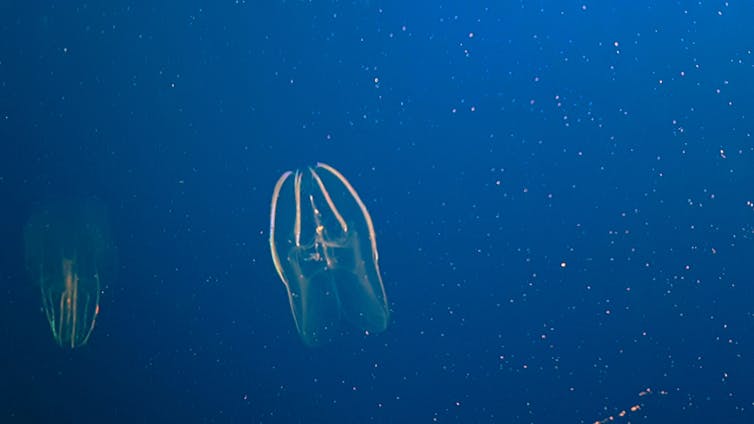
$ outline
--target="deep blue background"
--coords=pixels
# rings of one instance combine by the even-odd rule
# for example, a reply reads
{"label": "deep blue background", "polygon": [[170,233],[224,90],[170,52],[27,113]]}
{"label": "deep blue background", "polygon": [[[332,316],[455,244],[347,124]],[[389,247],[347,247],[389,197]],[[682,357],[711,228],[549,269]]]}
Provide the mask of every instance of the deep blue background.
{"label": "deep blue background", "polygon": [[[754,6],[750,2],[392,1],[335,1],[27,2],[0,1],[0,423],[78,423],[191,422],[328,423],[402,422],[591,423],[638,403],[642,409],[615,422],[754,422],[754,26]],[[343,171],[359,191],[375,221],[383,275],[393,315],[386,333],[367,337],[346,328],[342,337],[322,349],[308,349],[298,340],[285,295],[268,253],[269,203],[273,185],[282,171],[324,161]],[[35,288],[23,267],[22,228],[36,203],[52,196],[97,197],[108,205],[118,256],[118,273],[104,290],[101,313],[89,345],[76,351],[63,351],[53,341]]]}

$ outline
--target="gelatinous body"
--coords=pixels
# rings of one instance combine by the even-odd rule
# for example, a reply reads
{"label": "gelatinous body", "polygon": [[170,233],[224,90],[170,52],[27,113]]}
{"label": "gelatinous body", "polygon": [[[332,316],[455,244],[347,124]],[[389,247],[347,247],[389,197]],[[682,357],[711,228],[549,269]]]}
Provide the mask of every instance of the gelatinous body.
{"label": "gelatinous body", "polygon": [[103,276],[112,268],[113,252],[104,207],[96,202],[90,200],[82,202],[57,202],[41,208],[32,215],[25,228],[26,265],[33,281],[40,289],[43,307],[55,340],[62,347],[75,348],[86,344],[92,333],[100,307],[100,295],[103,285]]}
{"label": "gelatinous body", "polygon": [[342,319],[364,332],[381,332],[388,325],[389,311],[384,287],[379,269],[375,232],[370,214],[355,190],[342,174],[328,165],[319,163],[313,167],[284,173],[276,183],[272,197],[270,231],[270,245],[273,262],[279,276],[286,288],[293,317],[298,331],[304,342],[309,345],[319,345],[332,338]]}

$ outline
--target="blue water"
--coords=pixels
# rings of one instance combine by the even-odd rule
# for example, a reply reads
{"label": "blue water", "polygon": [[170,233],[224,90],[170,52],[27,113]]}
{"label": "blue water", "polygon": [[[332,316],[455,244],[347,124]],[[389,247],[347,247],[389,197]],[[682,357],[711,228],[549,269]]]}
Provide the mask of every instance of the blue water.
{"label": "blue water", "polygon": [[[0,423],[591,423],[613,416],[615,423],[754,423],[754,28],[754,6],[750,2],[390,1],[189,1],[175,2],[0,2],[0,377]],[[270,259],[268,240],[270,199],[275,181],[283,172],[319,162],[335,165],[357,189],[374,219],[383,278],[392,316],[386,332],[368,335],[346,325],[330,344],[312,350],[298,338],[284,289]],[[23,226],[38,203],[55,196],[98,199],[108,207],[118,270],[102,289],[101,313],[87,346],[62,350],[53,339],[36,287],[24,266]]]}

